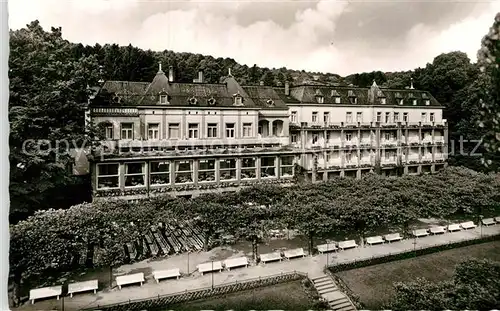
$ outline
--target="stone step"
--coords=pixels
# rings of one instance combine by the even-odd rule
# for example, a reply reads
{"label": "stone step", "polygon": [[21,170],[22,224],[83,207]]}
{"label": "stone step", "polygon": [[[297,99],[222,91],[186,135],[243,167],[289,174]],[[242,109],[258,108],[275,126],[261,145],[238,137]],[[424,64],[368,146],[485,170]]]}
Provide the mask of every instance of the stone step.
{"label": "stone step", "polygon": [[321,277],[312,278],[312,281],[315,283],[319,281],[326,280],[330,280],[330,277],[328,276],[319,276]]}
{"label": "stone step", "polygon": [[319,290],[318,292],[320,295],[323,294],[334,292],[340,290],[337,288],[328,288],[330,289],[325,289],[320,292]]}
{"label": "stone step", "polygon": [[330,305],[334,305],[347,300],[348,302],[348,300],[343,293],[342,295],[338,297],[340,298],[336,298],[334,299],[328,300],[328,302]]}
{"label": "stone step", "polygon": [[339,309],[335,309],[335,311],[356,311],[354,307],[350,304],[348,305],[350,306],[343,307]]}
{"label": "stone step", "polygon": [[321,290],[321,289],[333,287],[337,288],[337,286],[336,285],[332,283],[327,283],[329,284],[323,284],[316,286],[315,286],[317,290]]}
{"label": "stone step", "polygon": [[345,301],[336,303],[337,304],[330,304],[330,305],[334,310],[338,310],[347,307],[352,307],[351,302],[346,299]]}
{"label": "stone step", "polygon": [[323,295],[329,293],[336,292],[339,290],[336,288],[326,288],[328,289],[324,289],[320,291],[317,292],[321,295]]}
{"label": "stone step", "polygon": [[332,290],[332,289],[334,290],[338,290],[338,288],[334,286],[330,286],[332,285],[328,286],[324,286],[320,288],[315,289],[320,293],[324,292],[325,291]]}
{"label": "stone step", "polygon": [[328,279],[324,279],[326,280],[317,281],[313,282],[315,286],[320,286],[325,284],[329,284],[333,283],[332,280]]}

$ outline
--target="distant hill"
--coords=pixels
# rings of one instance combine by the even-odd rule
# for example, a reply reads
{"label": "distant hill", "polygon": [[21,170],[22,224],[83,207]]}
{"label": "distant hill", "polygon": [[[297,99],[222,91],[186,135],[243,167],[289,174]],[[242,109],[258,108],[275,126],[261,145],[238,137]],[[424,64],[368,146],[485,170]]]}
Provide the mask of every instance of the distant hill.
{"label": "distant hill", "polygon": [[350,75],[346,77],[333,73],[310,72],[285,68],[270,68],[254,66],[241,65],[231,58],[217,58],[199,54],[174,52],[167,50],[160,52],[155,52],[138,48],[131,45],[121,46],[114,44],[87,46],[72,43],[75,57],[94,54],[98,56],[99,62],[103,67],[103,74],[106,80],[139,81],[146,82],[151,81],[158,69],[158,62],[162,63],[163,68],[174,67],[176,81],[185,82],[191,82],[196,78],[199,70],[203,70],[205,82],[212,83],[218,83],[227,73],[230,67],[233,75],[241,84],[250,85],[256,85],[262,82],[266,85],[273,86],[284,85],[286,80],[295,85],[303,84],[336,85],[353,85],[363,87],[370,86],[374,78],[380,86],[397,88],[408,86],[411,72],[405,72],[383,73],[379,71],[375,72]]}

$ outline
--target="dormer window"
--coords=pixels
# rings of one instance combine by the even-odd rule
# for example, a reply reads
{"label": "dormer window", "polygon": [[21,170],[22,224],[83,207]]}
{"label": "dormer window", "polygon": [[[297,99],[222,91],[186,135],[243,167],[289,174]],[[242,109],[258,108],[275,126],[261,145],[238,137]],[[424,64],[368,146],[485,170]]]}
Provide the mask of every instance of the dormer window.
{"label": "dormer window", "polygon": [[197,103],[197,99],[193,96],[194,97],[190,97],[188,100],[188,103],[191,105],[196,105]]}
{"label": "dormer window", "polygon": [[324,102],[324,97],[320,95],[318,95],[317,94],[316,99],[319,104],[323,104]]}
{"label": "dormer window", "polygon": [[238,93],[233,95],[234,101],[234,105],[237,106],[242,106],[243,104],[243,100],[242,96]]}
{"label": "dormer window", "polygon": [[268,99],[270,100],[266,100],[268,101],[266,102],[268,106],[273,107],[274,105],[274,101],[272,99]]}
{"label": "dormer window", "polygon": [[398,99],[399,105],[403,105],[403,99]]}
{"label": "dormer window", "polygon": [[426,99],[425,102],[426,107],[427,106],[430,105],[430,100]]}
{"label": "dormer window", "polygon": [[414,106],[417,105],[417,100],[415,99],[413,99],[412,102]]}
{"label": "dormer window", "polygon": [[160,104],[166,104],[168,103],[168,99],[167,95],[160,95]]}
{"label": "dormer window", "polygon": [[336,104],[340,104],[341,100],[340,99],[340,94],[335,90],[331,90],[331,96],[333,97],[334,101]]}
{"label": "dormer window", "polygon": [[214,106],[216,104],[216,100],[212,97],[207,100],[207,104],[210,106]]}
{"label": "dormer window", "polygon": [[386,103],[386,98],[380,98],[381,102],[381,104],[385,105]]}

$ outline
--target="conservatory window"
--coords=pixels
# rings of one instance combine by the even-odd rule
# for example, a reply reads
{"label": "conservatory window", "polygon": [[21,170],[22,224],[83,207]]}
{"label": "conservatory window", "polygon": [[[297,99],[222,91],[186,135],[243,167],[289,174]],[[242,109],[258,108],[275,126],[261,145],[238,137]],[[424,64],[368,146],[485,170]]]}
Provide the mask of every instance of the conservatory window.
{"label": "conservatory window", "polygon": [[119,164],[97,164],[97,189],[102,189],[119,188]]}
{"label": "conservatory window", "polygon": [[190,161],[176,161],[175,164],[175,184],[192,183],[193,181],[193,161],[189,160]]}
{"label": "conservatory window", "polygon": [[129,163],[125,164],[125,187],[131,187],[144,186],[145,184],[145,167],[144,163],[138,162],[140,163]]}
{"label": "conservatory window", "polygon": [[221,181],[228,180],[232,180],[236,179],[236,159],[221,159],[220,162],[220,168],[219,172]]}

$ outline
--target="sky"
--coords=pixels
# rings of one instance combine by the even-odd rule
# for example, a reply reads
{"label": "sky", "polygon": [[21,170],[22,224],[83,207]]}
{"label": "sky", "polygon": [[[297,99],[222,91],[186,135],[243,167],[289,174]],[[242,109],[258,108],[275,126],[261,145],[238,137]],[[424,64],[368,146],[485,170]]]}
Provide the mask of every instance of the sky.
{"label": "sky", "polygon": [[272,1],[184,0],[171,1],[157,0],[9,0],[9,25],[11,29],[19,29],[37,18],[45,29],[62,26],[63,36],[70,41],[86,44],[104,43],[130,44],[145,49],[198,53],[218,57],[231,57],[241,64],[273,68],[285,68],[345,75],[376,70],[387,71],[401,71],[423,67],[439,54],[459,50],[465,52],[474,62],[482,39],[492,25],[496,14],[500,9],[500,0],[484,1],[456,1],[361,0],[276,0]]}

